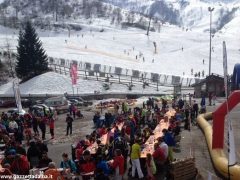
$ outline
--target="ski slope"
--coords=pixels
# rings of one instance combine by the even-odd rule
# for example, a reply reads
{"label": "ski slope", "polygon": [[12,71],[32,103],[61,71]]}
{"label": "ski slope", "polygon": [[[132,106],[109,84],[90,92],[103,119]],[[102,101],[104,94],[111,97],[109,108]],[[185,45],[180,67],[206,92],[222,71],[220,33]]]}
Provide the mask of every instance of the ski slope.
{"label": "ski slope", "polygon": [[[209,44],[209,33],[190,30],[187,31],[184,29],[169,25],[164,25],[161,29],[160,33],[156,32],[150,32],[150,36],[145,36],[146,32],[142,30],[130,28],[126,30],[109,28],[102,32],[96,30],[100,27],[96,25],[94,26],[90,26],[79,32],[71,32],[70,38],[68,37],[68,33],[59,31],[60,32],[39,32],[40,38],[48,55],[52,57],[85,62],[89,62],[93,64],[100,64],[115,67],[121,67],[125,69],[134,69],[146,72],[192,77],[191,70],[192,68],[194,73],[204,71],[206,76],[208,72]],[[212,40],[212,45],[213,49],[212,56],[212,73],[223,74],[222,61],[222,42],[226,41],[228,53],[229,72],[232,72],[233,66],[240,60],[240,42],[237,36],[239,29],[238,27],[233,28],[230,26],[222,33],[216,33]],[[7,37],[13,50],[16,50],[17,40],[17,34],[9,35],[2,33],[0,35],[0,46],[5,47]],[[153,41],[157,43],[157,54],[154,53]],[[141,58],[139,58],[139,53],[143,54]],[[203,59],[205,60],[205,64],[203,64]],[[236,23],[240,22],[236,19]]]}
{"label": "ski slope", "polygon": [[[209,39],[209,33],[198,29],[186,29],[171,25],[166,24],[161,27],[160,32],[150,32],[150,36],[146,36],[146,32],[142,30],[131,28],[123,29],[110,26],[108,21],[100,20],[96,20],[90,25],[83,22],[79,23],[84,27],[82,31],[77,32],[71,31],[69,38],[66,30],[59,29],[55,31],[44,31],[38,30],[39,36],[48,55],[55,58],[62,58],[70,60],[76,60],[80,62],[89,62],[93,64],[99,64],[114,67],[119,67],[130,70],[139,70],[145,72],[180,76],[185,77],[193,77],[190,70],[193,69],[193,74],[200,72],[208,75]],[[239,29],[238,25],[240,21],[239,18],[236,18],[224,28],[224,30],[215,34],[212,40],[212,73],[223,74],[222,55],[222,42],[226,41],[228,56],[228,62],[229,74],[232,73],[234,65],[240,61],[240,52]],[[48,81],[44,82],[44,78],[39,82],[34,80],[30,80],[32,83],[21,86],[21,91],[26,94],[31,93],[53,93],[60,94],[66,92],[72,92],[72,88],[70,84],[70,78],[67,84],[61,81],[61,88],[57,85],[46,88],[44,86],[39,88],[35,84],[48,84]],[[18,31],[12,29],[0,27],[0,44],[1,50],[6,49],[6,38],[10,45],[11,50],[16,51]],[[98,91],[103,92],[102,85],[98,82],[86,82],[79,81],[79,92],[84,93]],[[128,92],[127,86],[118,85],[114,86],[107,92]],[[0,94],[8,94],[11,89],[8,85],[0,88]],[[131,92],[136,93],[143,93],[142,87],[138,87]],[[152,89],[145,89],[145,91],[161,93],[167,90],[163,88],[158,92]],[[58,81],[54,77],[59,75],[52,74],[51,82]],[[157,43],[157,53],[154,53],[154,47],[153,42]],[[103,28],[105,32],[98,32]],[[138,54],[142,54],[141,58]],[[36,87],[31,89],[31,86]],[[203,65],[203,58],[205,63]],[[89,87],[85,89],[82,87]]]}

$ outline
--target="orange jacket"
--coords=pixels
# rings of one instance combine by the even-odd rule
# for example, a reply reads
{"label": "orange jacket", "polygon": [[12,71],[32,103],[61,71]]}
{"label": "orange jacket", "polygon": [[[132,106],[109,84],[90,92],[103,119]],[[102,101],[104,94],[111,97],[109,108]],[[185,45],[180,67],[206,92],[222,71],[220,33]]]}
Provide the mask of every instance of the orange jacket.
{"label": "orange jacket", "polygon": [[57,169],[49,169],[45,171],[44,175],[47,175],[49,177],[45,180],[64,180],[64,178],[61,174]]}

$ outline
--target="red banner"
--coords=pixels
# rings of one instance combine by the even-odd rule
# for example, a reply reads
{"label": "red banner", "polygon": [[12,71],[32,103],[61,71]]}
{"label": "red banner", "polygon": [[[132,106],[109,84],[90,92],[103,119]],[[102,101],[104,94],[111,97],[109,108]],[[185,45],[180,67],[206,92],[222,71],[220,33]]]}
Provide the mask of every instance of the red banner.
{"label": "red banner", "polygon": [[78,77],[77,70],[77,64],[74,63],[71,65],[70,74],[72,81],[72,85],[76,85],[77,83],[77,75]]}

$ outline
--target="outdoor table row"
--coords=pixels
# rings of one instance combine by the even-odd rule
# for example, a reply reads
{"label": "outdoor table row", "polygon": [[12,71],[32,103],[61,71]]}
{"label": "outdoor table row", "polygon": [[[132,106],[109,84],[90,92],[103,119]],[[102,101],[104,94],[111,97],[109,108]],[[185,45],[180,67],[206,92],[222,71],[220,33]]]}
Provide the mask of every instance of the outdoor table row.
{"label": "outdoor table row", "polygon": [[168,129],[169,125],[169,119],[173,116],[175,115],[175,111],[171,109],[164,115],[164,119],[161,119],[159,123],[156,127],[153,132],[154,134],[150,136],[146,142],[145,143],[143,148],[141,152],[141,158],[146,158],[146,157],[148,153],[153,154],[154,150],[154,145],[157,141],[158,138],[163,136],[162,130],[164,129]]}
{"label": "outdoor table row", "polygon": [[[97,142],[95,142],[86,149],[89,150],[91,154],[96,154],[96,153],[98,146]],[[103,135],[102,135],[100,139],[101,143],[101,144],[106,145],[108,141],[108,133],[107,133]],[[122,123],[118,123],[117,126],[120,131],[121,131],[124,125],[124,122],[120,122]],[[111,130],[112,134],[113,132],[114,134],[115,128],[114,126]]]}

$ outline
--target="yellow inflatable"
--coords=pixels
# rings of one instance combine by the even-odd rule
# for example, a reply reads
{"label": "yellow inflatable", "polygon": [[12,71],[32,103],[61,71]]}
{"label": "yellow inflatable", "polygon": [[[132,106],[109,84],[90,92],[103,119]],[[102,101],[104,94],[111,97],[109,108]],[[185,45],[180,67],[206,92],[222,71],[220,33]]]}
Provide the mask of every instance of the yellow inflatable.
{"label": "yellow inflatable", "polygon": [[[198,116],[197,121],[199,125],[202,129],[205,135],[209,150],[213,163],[218,172],[226,178],[228,178],[228,160],[225,154],[223,149],[212,149],[212,135],[213,131],[212,130],[212,126],[206,121],[212,119],[212,113],[207,113]],[[231,180],[240,180],[240,165],[238,164],[229,167],[230,177]]]}

